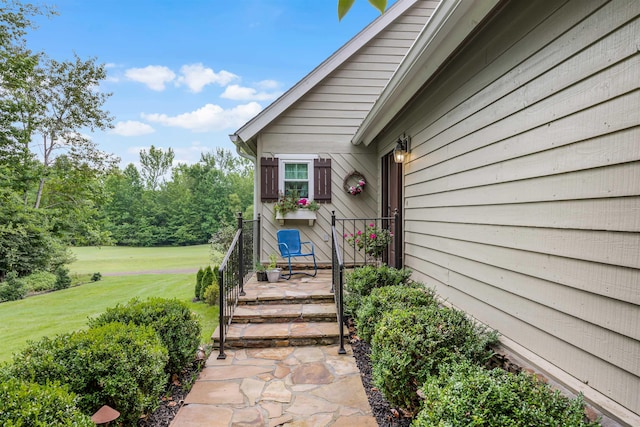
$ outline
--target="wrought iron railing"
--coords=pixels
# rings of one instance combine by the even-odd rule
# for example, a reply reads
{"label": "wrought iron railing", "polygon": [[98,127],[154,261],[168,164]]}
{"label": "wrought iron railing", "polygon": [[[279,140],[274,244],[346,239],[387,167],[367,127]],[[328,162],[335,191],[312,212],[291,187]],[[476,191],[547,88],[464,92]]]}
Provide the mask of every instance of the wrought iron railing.
{"label": "wrought iron railing", "polygon": [[[399,215],[397,209],[393,216],[387,217],[361,218],[336,218],[334,212],[331,219],[340,240],[341,255],[345,268],[352,268],[365,265],[376,265],[381,262],[398,268],[402,267],[401,238],[396,232],[399,221]],[[382,234],[388,236],[388,244],[378,246]],[[378,236],[371,237],[371,229],[380,232]]]}
{"label": "wrought iron railing", "polygon": [[237,220],[237,229],[230,247],[225,256],[218,272],[218,280],[220,292],[219,299],[219,352],[218,359],[225,359],[226,355],[224,351],[225,337],[232,320],[234,312],[240,296],[245,295],[244,286],[253,272],[254,266],[260,252],[260,214],[256,220],[244,220],[239,212]]}
{"label": "wrought iron railing", "polygon": [[336,229],[336,221],[335,212],[332,212],[332,285],[331,292],[334,293],[334,300],[336,304],[336,309],[338,320],[339,346],[338,354],[346,354],[346,351],[344,347],[344,332],[343,334],[344,322],[343,293],[344,287],[344,265],[341,254],[340,245],[340,236]]}
{"label": "wrought iron railing", "polygon": [[[380,261],[389,264],[393,256],[393,265],[401,268],[401,243],[400,236],[395,235],[399,218],[397,209],[392,217],[364,218],[336,218],[334,210],[332,214],[332,291],[334,295],[338,319],[340,341],[339,354],[346,354],[344,347],[344,307],[343,303],[344,291],[344,272],[346,267],[345,258],[349,260],[349,267],[354,268],[360,266],[373,264],[377,265]],[[380,236],[362,235],[366,232],[384,234],[388,237],[382,240],[376,238]],[[379,242],[389,242],[384,244]]]}

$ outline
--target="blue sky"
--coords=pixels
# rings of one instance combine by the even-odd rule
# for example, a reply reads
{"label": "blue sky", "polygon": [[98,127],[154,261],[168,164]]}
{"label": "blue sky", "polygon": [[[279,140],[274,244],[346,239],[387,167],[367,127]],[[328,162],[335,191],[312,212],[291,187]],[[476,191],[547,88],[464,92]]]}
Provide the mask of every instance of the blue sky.
{"label": "blue sky", "polygon": [[114,116],[115,129],[94,133],[89,136],[104,150],[120,157],[122,166],[139,160],[139,150],[153,146],[174,149],[176,162],[197,162],[201,152],[221,147],[235,151],[228,136],[302,78],[377,17],[379,13],[364,0],[358,0],[343,21],[337,20],[337,0],[56,0],[54,4],[59,14],[51,19],[37,19],[39,27],[28,35],[28,43],[32,50],[42,50],[57,60],[72,59],[74,51],[82,58],[93,57],[107,65],[108,77],[100,89],[112,93],[105,107]]}

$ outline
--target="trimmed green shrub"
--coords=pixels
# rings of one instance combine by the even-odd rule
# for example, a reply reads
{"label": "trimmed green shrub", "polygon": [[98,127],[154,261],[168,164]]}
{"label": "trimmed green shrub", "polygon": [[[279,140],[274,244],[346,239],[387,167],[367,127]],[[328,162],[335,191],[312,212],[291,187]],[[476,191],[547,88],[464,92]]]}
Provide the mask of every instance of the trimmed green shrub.
{"label": "trimmed green shrub", "polygon": [[489,370],[466,361],[441,368],[439,376],[430,378],[421,389],[424,400],[421,410],[412,423],[413,427],[450,426],[481,426],[492,427],[513,426],[517,427],[540,426],[599,426],[598,422],[585,421],[584,404],[582,396],[572,399],[567,398],[529,374],[512,374],[500,369]]}
{"label": "trimmed green shrub", "polygon": [[199,269],[196,276],[195,295],[195,299],[199,299],[202,282],[202,279],[204,275],[204,271],[201,267]]}
{"label": "trimmed green shrub", "polygon": [[12,271],[7,274],[4,282],[0,283],[0,302],[9,301],[13,301],[22,299],[27,295],[27,290],[23,284],[18,278],[17,273]]}
{"label": "trimmed green shrub", "polygon": [[404,310],[396,309],[385,315],[377,326],[372,342],[372,374],[374,382],[385,396],[391,405],[402,407],[414,414],[419,407],[418,388],[425,383],[429,376],[437,374],[439,366],[466,358],[480,364],[484,363],[493,353],[488,347],[497,342],[497,334],[488,332],[483,328],[477,326],[460,311],[444,307],[430,306]]}
{"label": "trimmed green shrub", "polygon": [[379,267],[371,266],[366,266],[355,269],[352,273],[348,274],[345,281],[345,289],[344,304],[345,314],[355,316],[363,297],[368,296],[373,289],[388,286],[411,285],[410,278],[412,271],[405,269],[397,269],[385,265]]}
{"label": "trimmed green shrub", "polygon": [[167,373],[178,373],[192,361],[197,350],[200,340],[201,327],[196,317],[185,304],[175,299],[152,298],[144,301],[136,299],[131,300],[125,305],[119,305],[108,309],[97,318],[89,320],[89,326],[95,327],[112,322],[130,323],[152,327],[158,334],[168,351],[169,357],[165,369]]}
{"label": "trimmed green shrub", "polygon": [[369,295],[363,298],[359,308],[356,314],[356,324],[359,337],[367,342],[371,342],[377,325],[385,314],[395,309],[437,305],[435,290],[418,287],[396,286],[386,286],[379,288],[373,289]]}
{"label": "trimmed green shrub", "polygon": [[55,289],[56,275],[50,272],[44,271],[39,271],[31,274],[27,276],[20,278],[19,281],[24,285],[25,289],[29,292],[38,292],[50,290]]}
{"label": "trimmed green shrub", "polygon": [[60,290],[68,288],[71,284],[71,278],[69,275],[69,270],[62,266],[58,266],[55,271],[56,279],[54,286],[54,290]]}
{"label": "trimmed green shrub", "polygon": [[219,303],[219,289],[218,278],[217,273],[220,267],[216,265],[210,270],[212,271],[211,278],[212,283],[207,285],[203,280],[203,286],[207,286],[201,289],[202,293],[202,299],[209,305],[213,306]]}
{"label": "trimmed green shrub", "polygon": [[100,272],[95,272],[97,273],[93,273],[90,279],[92,282],[96,282],[101,280],[102,278],[102,276]]}
{"label": "trimmed green shrub", "polygon": [[0,425],[8,427],[15,426],[49,427],[51,426],[96,427],[89,416],[82,413],[76,406],[76,398],[74,394],[68,392],[66,387],[54,384],[50,385],[41,385],[27,382],[14,378],[10,378],[0,382]]}
{"label": "trimmed green shrub", "polygon": [[200,293],[198,297],[200,300],[204,300],[204,293],[207,288],[214,283],[215,278],[211,266],[207,266],[204,271],[200,288]]}
{"label": "trimmed green shrub", "polygon": [[205,302],[209,305],[212,306],[219,304],[219,295],[220,297],[219,284],[215,283],[211,285],[205,290],[204,297]]}
{"label": "trimmed green shrub", "polygon": [[149,327],[114,322],[87,330],[56,336],[53,340],[46,337],[37,342],[31,342],[23,352],[15,355],[10,369],[13,376],[25,380],[45,384],[52,381],[58,381],[68,385],[70,391],[79,394],[78,407],[86,414],[92,414],[105,404],[121,412],[121,419],[125,424],[134,425],[141,414],[154,409],[158,403],[158,398],[164,389],[168,378],[164,370],[167,359],[167,351],[154,330]]}

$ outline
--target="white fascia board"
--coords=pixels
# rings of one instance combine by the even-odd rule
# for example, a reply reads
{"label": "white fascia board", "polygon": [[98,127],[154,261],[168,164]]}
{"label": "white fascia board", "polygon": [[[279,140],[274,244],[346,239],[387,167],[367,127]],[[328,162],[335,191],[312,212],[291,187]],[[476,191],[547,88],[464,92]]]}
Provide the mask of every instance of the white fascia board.
{"label": "white fascia board", "polygon": [[399,0],[384,13],[375,20],[295,85],[234,133],[243,141],[248,141],[253,138],[264,128],[304,95],[313,88],[338,67],[346,61],[361,48],[400,16],[419,0]]}
{"label": "white fascia board", "polygon": [[363,144],[368,146],[387,124],[392,120],[423,85],[428,81],[447,59],[484,18],[485,18],[501,0],[442,0],[389,82],[355,134],[351,141],[353,145]]}

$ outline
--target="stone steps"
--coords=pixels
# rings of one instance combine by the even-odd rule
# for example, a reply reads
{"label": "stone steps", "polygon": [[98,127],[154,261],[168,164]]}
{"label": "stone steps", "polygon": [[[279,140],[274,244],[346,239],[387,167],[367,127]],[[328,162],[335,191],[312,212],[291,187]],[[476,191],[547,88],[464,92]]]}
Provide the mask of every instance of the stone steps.
{"label": "stone steps", "polygon": [[[259,348],[295,346],[334,345],[339,342],[339,331],[334,296],[330,291],[330,282],[325,279],[315,279],[304,278],[297,280],[283,281],[273,284],[262,282],[248,283],[245,287],[246,295],[240,297],[225,339],[225,348]],[[213,345],[219,347],[219,329],[217,328],[212,337]],[[345,337],[349,334],[347,328],[343,326],[342,331]]]}
{"label": "stone steps", "polygon": [[280,323],[309,321],[316,322],[336,322],[337,318],[335,305],[331,303],[308,304],[300,303],[277,304],[273,303],[272,304],[256,305],[239,305],[234,312],[233,323]]}
{"label": "stone steps", "polygon": [[[288,322],[286,323],[232,323],[228,329],[225,341],[225,347],[232,348],[263,348],[276,347],[299,346],[333,345],[339,342],[338,326],[337,322]],[[217,345],[218,341],[215,336],[219,331],[214,332],[214,345]],[[343,333],[345,337],[348,333],[347,328],[343,326]]]}

